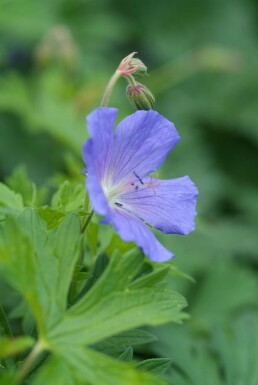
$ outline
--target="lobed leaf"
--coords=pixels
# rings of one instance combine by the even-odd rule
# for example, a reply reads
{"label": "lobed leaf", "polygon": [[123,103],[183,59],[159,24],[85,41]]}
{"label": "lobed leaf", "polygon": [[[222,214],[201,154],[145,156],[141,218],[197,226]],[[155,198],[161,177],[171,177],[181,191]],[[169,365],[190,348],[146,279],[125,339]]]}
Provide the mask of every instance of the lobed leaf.
{"label": "lobed leaf", "polygon": [[135,366],[139,369],[140,369],[157,374],[161,374],[167,371],[170,367],[172,363],[172,360],[167,358],[155,358],[153,359],[148,359],[140,362]]}

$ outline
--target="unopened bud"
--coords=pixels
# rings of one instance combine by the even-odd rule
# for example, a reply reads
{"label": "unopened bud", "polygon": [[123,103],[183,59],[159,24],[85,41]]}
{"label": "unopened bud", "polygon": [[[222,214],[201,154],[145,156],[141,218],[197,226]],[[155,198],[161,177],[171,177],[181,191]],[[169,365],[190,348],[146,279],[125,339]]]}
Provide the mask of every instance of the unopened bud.
{"label": "unopened bud", "polygon": [[118,69],[120,72],[122,76],[127,76],[132,74],[140,76],[146,74],[147,70],[147,68],[143,62],[139,59],[133,57],[136,53],[137,52],[133,52],[122,60],[118,67]]}
{"label": "unopened bud", "polygon": [[154,95],[151,92],[146,86],[136,81],[135,85],[128,85],[126,93],[129,100],[134,108],[140,110],[148,110],[153,109],[155,101]]}

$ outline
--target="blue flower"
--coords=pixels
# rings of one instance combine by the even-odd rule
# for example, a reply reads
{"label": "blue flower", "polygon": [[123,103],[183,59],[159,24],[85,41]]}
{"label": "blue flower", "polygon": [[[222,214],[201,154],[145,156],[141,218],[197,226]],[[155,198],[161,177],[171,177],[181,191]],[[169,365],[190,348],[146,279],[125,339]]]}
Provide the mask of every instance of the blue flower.
{"label": "blue flower", "polygon": [[165,233],[187,234],[194,230],[195,205],[198,192],[193,182],[186,176],[178,179],[162,180],[153,178],[148,175],[155,171],[163,162],[169,152],[180,139],[178,134],[173,124],[155,111],[137,111],[120,122],[114,133],[114,126],[118,111],[114,108],[100,107],[93,111],[87,118],[89,132],[91,137],[83,146],[83,157],[87,167],[87,187],[93,209],[99,214],[105,216],[104,223],[112,223],[115,229],[124,241],[134,241],[152,261],[162,262],[168,260],[174,256],[154,236],[149,227],[154,227]]}

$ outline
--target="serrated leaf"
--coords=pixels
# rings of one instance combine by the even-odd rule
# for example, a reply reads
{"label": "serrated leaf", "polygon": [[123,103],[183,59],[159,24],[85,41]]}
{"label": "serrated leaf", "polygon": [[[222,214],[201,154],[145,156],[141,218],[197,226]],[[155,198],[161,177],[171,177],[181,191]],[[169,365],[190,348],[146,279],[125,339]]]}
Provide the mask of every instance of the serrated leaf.
{"label": "serrated leaf", "polygon": [[149,274],[141,276],[141,277],[131,282],[129,286],[132,289],[137,289],[143,287],[153,287],[161,282],[168,273],[169,272],[169,268],[165,266],[157,269]]}
{"label": "serrated leaf", "polygon": [[8,208],[20,210],[23,208],[23,201],[21,195],[16,193],[10,189],[4,184],[0,182],[0,209],[1,207],[6,208]]}
{"label": "serrated leaf", "polygon": [[72,214],[67,216],[60,226],[57,230],[53,230],[49,235],[50,240],[50,244],[54,254],[58,261],[58,275],[55,288],[56,298],[59,305],[64,312],[67,302],[67,298],[70,284],[72,279],[73,274],[75,265],[78,260],[81,242],[80,225],[79,219],[76,215]]}
{"label": "serrated leaf", "polygon": [[38,298],[38,291],[36,259],[32,242],[28,235],[22,231],[14,218],[7,217],[4,228],[0,229],[0,269],[6,276],[12,286],[22,294],[31,308],[38,323],[39,328],[43,331],[43,322],[42,324],[43,315]]}
{"label": "serrated leaf", "polygon": [[141,345],[157,341],[157,337],[150,333],[144,330],[138,329],[133,329],[111,337],[99,343],[94,345],[94,349],[108,353],[112,353],[122,351],[123,347],[127,345],[138,346],[136,345]]}
{"label": "serrated leaf", "polygon": [[[143,262],[143,257],[137,249],[133,251],[130,251],[121,256],[115,252],[112,256],[108,265],[101,277],[92,288],[89,292],[87,296],[85,296],[77,303],[72,307],[72,312],[77,314],[82,312],[87,309],[88,310],[97,303],[99,299],[111,294],[114,292],[122,290],[133,278],[140,268]],[[105,254],[101,254],[99,258],[99,263],[96,264],[96,272],[92,275],[98,278],[98,271],[102,272],[106,262],[102,262],[108,258]],[[90,281],[89,285],[95,283]]]}
{"label": "serrated leaf", "polygon": [[86,193],[84,184],[75,183],[77,184],[72,184],[68,181],[65,181],[58,190],[53,197],[52,202],[53,208],[56,209],[60,209],[61,211],[68,212],[74,211],[79,209],[83,207],[84,202]]}
{"label": "serrated leaf", "polygon": [[7,218],[5,227],[0,234],[0,268],[2,268],[13,287],[19,291],[28,303],[36,320],[39,331],[42,336],[45,335],[47,329],[56,318],[65,310],[67,303],[67,297],[70,283],[72,278],[74,267],[78,259],[81,236],[79,218],[75,215],[68,215],[59,228],[52,230],[48,233],[44,222],[36,211],[32,209],[26,209],[15,219],[11,218]]}
{"label": "serrated leaf", "polygon": [[[6,180],[6,182],[11,189],[22,196],[23,200],[25,206],[33,206],[37,203],[39,203],[37,197],[37,191],[36,186],[33,182],[32,183],[28,177],[26,170],[24,166],[18,166]],[[40,193],[41,197],[39,197],[39,201],[41,201],[44,194],[44,190],[41,189]]]}
{"label": "serrated leaf", "polygon": [[119,251],[121,254],[131,250],[134,248],[135,248],[135,244],[131,242],[123,242],[119,236],[117,235],[119,234],[114,233],[108,245],[105,249],[104,251],[109,255],[111,255],[114,251],[115,250]]}
{"label": "serrated leaf", "polygon": [[119,355],[118,359],[121,361],[127,362],[132,361],[133,357],[133,348],[130,346],[126,346],[128,347],[125,347],[123,352]]}
{"label": "serrated leaf", "polygon": [[0,341],[0,358],[2,358],[19,353],[33,346],[34,342],[35,342],[33,338],[29,337],[17,337],[13,339],[7,338],[2,338],[1,336]]}
{"label": "serrated leaf", "polygon": [[37,211],[41,217],[47,224],[47,228],[50,229],[57,227],[61,222],[65,215],[59,211],[52,209],[49,207],[40,207],[42,208],[37,208]]}
{"label": "serrated leaf", "polygon": [[83,344],[93,344],[113,335],[142,325],[149,324],[149,325],[160,324],[171,321],[180,322],[185,315],[180,311],[186,306],[186,301],[180,294],[165,287],[150,288],[148,287],[135,290],[130,290],[129,285],[133,278],[137,273],[142,265],[144,257],[140,257],[137,251],[129,252],[122,256],[113,255],[109,264],[103,275],[84,297],[68,310],[64,319],[51,330],[49,337],[54,344],[66,344],[71,341]]}
{"label": "serrated leaf", "polygon": [[150,359],[139,362],[136,366],[139,369],[157,374],[162,374],[166,372],[170,367],[172,363],[172,360],[167,358],[157,358],[153,359]]}
{"label": "serrated leaf", "polygon": [[[57,379],[55,383],[60,385],[67,384],[78,384],[85,383],[85,378],[90,385],[145,385],[165,385],[164,381],[159,378],[154,376],[150,373],[138,371],[134,368],[132,364],[120,362],[102,354],[89,349],[83,349],[70,347],[66,352],[60,352],[57,357],[53,357],[34,380],[32,385],[44,385],[49,382],[49,378],[53,379]],[[58,380],[58,375],[63,379],[65,377],[61,373],[61,368],[65,366],[64,371],[67,379],[62,382]]]}
{"label": "serrated leaf", "polygon": [[100,297],[94,307],[92,304],[88,310],[84,309],[79,313],[74,313],[72,308],[68,312],[65,318],[51,330],[49,337],[53,344],[70,344],[71,342],[81,344],[92,344],[100,341],[114,334],[143,325],[153,325],[162,324],[170,321],[179,322],[183,319],[181,311],[186,305],[185,299],[177,293],[171,290],[162,288],[154,289],[147,288],[145,289],[113,293],[103,298]]}
{"label": "serrated leaf", "polygon": [[59,385],[81,385],[81,382],[78,381],[76,374],[67,364],[64,359],[59,356],[51,356],[47,361],[44,366],[40,367],[38,374],[34,377],[32,381],[32,385],[46,385],[51,380],[52,384]]}
{"label": "serrated leaf", "polygon": [[88,292],[90,288],[94,285],[103,273],[108,265],[109,260],[107,255],[103,253],[101,253],[98,257],[91,273],[91,276],[81,291],[78,295],[73,302],[77,302],[84,294]]}

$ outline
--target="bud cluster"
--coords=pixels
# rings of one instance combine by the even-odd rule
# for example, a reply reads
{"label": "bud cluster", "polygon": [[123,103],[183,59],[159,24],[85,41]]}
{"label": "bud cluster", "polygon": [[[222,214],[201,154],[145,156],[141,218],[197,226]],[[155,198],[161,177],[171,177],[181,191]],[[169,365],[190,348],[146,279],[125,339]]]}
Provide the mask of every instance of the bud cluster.
{"label": "bud cluster", "polygon": [[133,52],[122,60],[117,69],[120,74],[127,79],[129,84],[126,91],[127,96],[132,105],[135,109],[142,110],[148,110],[153,109],[154,105],[155,99],[152,93],[146,86],[139,82],[135,81],[134,77],[138,77],[143,76],[147,74],[147,68],[145,64],[138,58],[134,58],[135,52]]}
{"label": "bud cluster", "polygon": [[152,93],[146,86],[136,81],[135,85],[128,85],[126,92],[128,98],[134,108],[140,110],[148,110],[153,109],[155,101],[154,95]]}

